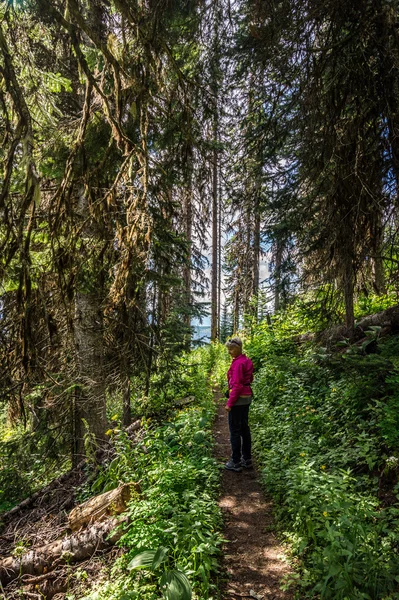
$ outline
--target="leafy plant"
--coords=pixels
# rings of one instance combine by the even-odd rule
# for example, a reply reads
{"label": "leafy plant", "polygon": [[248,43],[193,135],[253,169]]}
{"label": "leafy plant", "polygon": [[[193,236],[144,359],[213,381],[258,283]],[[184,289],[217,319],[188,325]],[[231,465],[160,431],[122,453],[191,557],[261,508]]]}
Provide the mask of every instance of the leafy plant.
{"label": "leafy plant", "polygon": [[168,549],[162,546],[155,550],[141,550],[128,565],[128,570],[141,569],[147,569],[157,577],[159,586],[164,596],[167,600],[191,600],[192,596],[192,592],[191,585],[185,574],[181,571],[176,569],[171,570],[165,566],[169,561],[169,556]]}
{"label": "leafy plant", "polygon": [[92,484],[92,492],[97,493],[116,485],[121,481],[140,481],[142,496],[132,498],[127,510],[129,521],[119,542],[127,552],[114,564],[111,580],[90,593],[89,600],[125,600],[132,598],[143,600],[156,600],[161,592],[169,600],[173,598],[187,598],[190,584],[193,597],[215,600],[217,595],[218,559],[223,538],[220,531],[222,524],[220,511],[217,501],[219,486],[219,469],[212,455],[212,422],[216,410],[208,384],[209,349],[201,348],[187,356],[187,364],[195,366],[190,384],[195,391],[195,402],[169,411],[168,420],[163,422],[150,418],[142,421],[144,429],[139,444],[132,443],[122,431],[115,431],[110,439],[115,446],[115,455],[111,463],[99,472]]}
{"label": "leafy plant", "polygon": [[[399,560],[398,554],[399,492],[397,459],[399,446],[398,353],[397,338],[382,338],[378,327],[369,330],[364,347],[355,349],[345,341],[346,352],[329,353],[312,342],[293,344],[291,336],[302,328],[297,324],[298,312],[295,307],[282,322],[276,318],[272,324],[262,323],[253,329],[251,338],[246,341],[246,350],[257,366],[254,385],[255,400],[250,413],[254,449],[267,492],[275,499],[276,521],[280,533],[289,544],[292,555],[296,557],[297,572],[287,581],[287,586],[295,586],[298,597],[328,600],[362,600],[397,599]],[[378,354],[367,354],[370,341],[378,343]]]}

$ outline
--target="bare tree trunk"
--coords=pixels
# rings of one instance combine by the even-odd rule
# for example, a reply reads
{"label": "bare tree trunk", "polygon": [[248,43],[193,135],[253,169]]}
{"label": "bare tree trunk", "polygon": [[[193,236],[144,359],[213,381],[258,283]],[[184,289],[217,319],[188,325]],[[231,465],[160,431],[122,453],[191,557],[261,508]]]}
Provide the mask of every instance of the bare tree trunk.
{"label": "bare tree trunk", "polygon": [[245,238],[245,261],[243,271],[244,275],[244,279],[242,287],[243,311],[244,317],[250,313],[250,305],[252,294],[252,269],[253,265],[252,260],[252,250],[251,246],[252,240],[252,213],[249,198],[247,197],[245,204],[244,232]]}
{"label": "bare tree trunk", "polygon": [[378,223],[375,228],[374,235],[374,239],[375,255],[372,262],[373,284],[374,289],[377,295],[384,295],[386,292],[385,277],[383,256],[383,246],[384,230],[382,222],[382,215],[379,215]]}
{"label": "bare tree trunk", "polygon": [[123,394],[123,426],[126,428],[130,426],[131,422],[131,403],[130,399],[131,395],[131,390],[130,379],[128,375],[126,375],[125,379],[122,383],[123,387],[122,396]]}
{"label": "bare tree trunk", "polygon": [[[215,341],[218,336],[218,244],[218,161],[217,148],[215,148],[213,152],[213,178],[212,201],[212,265],[211,288],[211,341]],[[216,143],[218,135],[218,130],[217,115],[215,115],[214,132],[214,142]]]}
{"label": "bare tree trunk", "polygon": [[275,281],[274,300],[274,312],[276,313],[280,309],[281,303],[281,271],[283,251],[283,243],[280,241],[277,242],[276,252],[274,277]]}
{"label": "bare tree trunk", "polygon": [[215,8],[215,13],[213,37],[213,59],[212,80],[211,84],[213,96],[213,142],[214,144],[212,166],[212,261],[211,284],[211,341],[215,341],[219,337],[218,324],[218,287],[219,275],[218,252],[219,244],[218,235],[219,231],[218,224],[218,171],[218,152],[217,145],[219,138],[219,104],[218,99],[220,80],[220,50],[219,27],[222,17],[220,4],[217,0],[214,2]]}
{"label": "bare tree trunk", "polygon": [[219,204],[218,234],[218,266],[219,264],[218,273],[218,292],[217,315],[218,331],[218,335],[219,341],[221,338],[221,294],[222,272],[222,199],[221,182],[221,178],[220,163],[219,165],[219,190],[218,194],[219,196],[218,200]]}
{"label": "bare tree trunk", "polygon": [[354,328],[354,276],[352,262],[348,260],[344,268],[344,275],[343,286],[344,292],[345,314],[345,323],[346,327],[350,333],[350,335],[353,334]]}
{"label": "bare tree trunk", "polygon": [[255,200],[254,213],[255,211],[254,228],[253,251],[253,263],[252,286],[252,294],[255,299],[255,303],[253,309],[253,313],[256,320],[258,319],[258,311],[259,277],[260,249],[260,218],[259,201],[259,197],[258,192]]}
{"label": "bare tree trunk", "polygon": [[[75,307],[74,332],[79,389],[75,399],[75,451],[78,461],[85,453],[85,447],[84,440],[86,435],[92,436],[96,444],[100,445],[105,441],[106,421],[105,381],[104,366],[103,331],[103,320],[101,310],[101,302],[99,280],[98,274],[88,271],[93,268],[81,264],[82,274],[75,295]],[[77,214],[86,223],[82,230],[84,244],[96,245],[98,234],[97,228],[90,218],[89,201],[83,188],[79,194],[77,206]]]}
{"label": "bare tree trunk", "polygon": [[381,55],[385,62],[385,79],[384,92],[387,102],[388,120],[387,118],[388,132],[388,138],[390,145],[392,171],[394,176],[396,196],[396,202],[399,197],[399,106],[397,88],[398,84],[397,71],[397,66],[399,59],[399,37],[397,25],[397,11],[395,7],[384,2],[384,9],[380,11],[380,22],[377,31],[377,35],[382,45]]}
{"label": "bare tree trunk", "polygon": [[75,339],[80,386],[79,393],[76,399],[76,454],[80,457],[85,453],[84,440],[85,434],[93,434],[97,444],[101,444],[105,440],[106,418],[105,384],[103,358],[103,343],[102,316],[99,309],[100,303],[98,296],[93,293],[76,292],[75,301]]}
{"label": "bare tree trunk", "polygon": [[155,312],[157,304],[157,290],[154,282],[153,287],[152,310],[152,319],[149,338],[149,349],[147,362],[146,366],[145,387],[144,392],[145,396],[149,395],[150,384],[152,368],[154,349],[154,341],[156,323],[155,322]]}
{"label": "bare tree trunk", "polygon": [[[193,222],[192,199],[193,190],[192,189],[192,148],[190,144],[187,148],[186,164],[187,174],[187,179],[186,188],[184,191],[184,219],[185,233],[188,245],[187,263],[184,268],[183,276],[185,300],[188,308],[187,313],[184,318],[185,324],[188,329],[191,327],[191,317],[189,308],[190,308],[192,302],[191,291],[191,252],[192,234]],[[188,332],[185,345],[188,352],[190,349],[191,335]]]}
{"label": "bare tree trunk", "polygon": [[233,333],[237,332],[239,328],[239,289],[237,285],[236,286],[234,292],[234,300],[233,321]]}

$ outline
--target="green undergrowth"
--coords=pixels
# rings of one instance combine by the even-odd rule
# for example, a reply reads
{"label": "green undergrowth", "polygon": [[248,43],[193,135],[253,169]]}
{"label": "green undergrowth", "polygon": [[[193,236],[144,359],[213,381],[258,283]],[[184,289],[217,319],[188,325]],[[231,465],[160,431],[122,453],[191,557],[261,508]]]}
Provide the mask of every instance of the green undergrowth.
{"label": "green undergrowth", "polygon": [[19,502],[43,487],[70,468],[70,460],[66,457],[61,457],[55,437],[48,431],[37,430],[32,432],[21,425],[10,427],[7,423],[6,415],[2,414],[0,418],[0,522],[2,513],[8,511]]}
{"label": "green undergrowth", "polygon": [[[265,322],[254,328],[245,342],[244,351],[253,359],[256,369],[254,388],[255,399],[251,407],[251,428],[253,435],[254,452],[267,493],[274,499],[276,525],[292,556],[295,572],[284,585],[293,587],[298,598],[342,600],[395,600],[399,596],[399,335],[380,339],[378,327],[369,331],[367,338],[374,341],[373,354],[368,354],[368,343],[359,347],[339,346],[332,353],[311,343],[297,344],[292,337],[305,331],[299,310],[275,318],[272,328]],[[227,364],[225,355],[220,354],[217,378],[220,382]]]}
{"label": "green undergrowth", "polygon": [[213,359],[208,350],[202,349],[189,355],[192,378],[189,384],[195,388],[196,401],[171,415],[167,423],[145,419],[145,434],[138,444],[133,444],[122,431],[113,434],[117,455],[109,465],[100,472],[90,491],[97,494],[122,482],[139,482],[141,491],[128,505],[129,524],[124,526],[124,533],[119,543],[125,550],[124,555],[115,562],[108,581],[85,596],[85,600],[125,600],[129,599],[152,600],[163,598],[170,600],[187,600],[190,596],[184,582],[192,587],[192,599],[211,600],[217,598],[218,558],[222,541],[221,530],[221,516],[217,501],[219,486],[219,469],[212,455],[212,425],[215,409],[207,378]]}

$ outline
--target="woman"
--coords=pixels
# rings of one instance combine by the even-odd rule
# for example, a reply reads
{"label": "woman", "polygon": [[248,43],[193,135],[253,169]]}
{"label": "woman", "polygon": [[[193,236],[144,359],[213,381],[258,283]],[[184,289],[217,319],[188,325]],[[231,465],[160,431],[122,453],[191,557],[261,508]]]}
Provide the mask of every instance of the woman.
{"label": "woman", "polygon": [[252,399],[252,393],[251,384],[253,380],[253,363],[246,355],[242,353],[242,342],[239,337],[235,337],[228,340],[225,344],[232,359],[231,365],[227,374],[229,393],[226,408],[228,415],[232,456],[225,465],[225,469],[237,472],[242,471],[242,468],[252,468],[251,445],[251,436],[248,421],[249,409]]}

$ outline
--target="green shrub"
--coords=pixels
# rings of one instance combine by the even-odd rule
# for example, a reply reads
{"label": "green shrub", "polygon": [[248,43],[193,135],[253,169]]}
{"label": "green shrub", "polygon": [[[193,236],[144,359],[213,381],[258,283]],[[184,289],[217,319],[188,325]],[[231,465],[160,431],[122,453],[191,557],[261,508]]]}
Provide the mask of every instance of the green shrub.
{"label": "green shrub", "polygon": [[296,571],[286,584],[295,584],[297,597],[339,600],[399,600],[399,483],[399,338],[380,339],[373,331],[378,353],[366,355],[364,348],[347,346],[332,354],[312,343],[297,343],[297,335],[319,325],[309,317],[309,306],[298,305],[273,320],[272,326],[266,323],[254,327],[245,347],[255,364],[254,401],[250,412],[254,450],[267,492],[274,498],[277,526],[281,534],[289,543],[292,555],[296,557]]}
{"label": "green shrub", "polygon": [[[146,422],[146,432],[139,444],[132,444],[123,432],[116,431],[114,439],[118,455],[98,476],[92,487],[92,492],[98,493],[117,486],[119,482],[139,481],[143,496],[134,498],[128,506],[129,522],[119,543],[127,550],[113,567],[112,580],[89,595],[86,599],[119,600],[126,598],[138,598],[148,600],[163,597],[160,582],[166,578],[171,581],[187,579],[192,587],[193,598],[210,600],[217,597],[217,585],[213,580],[218,569],[218,559],[222,541],[221,530],[221,516],[217,501],[219,486],[219,470],[212,454],[212,422],[216,411],[207,380],[209,366],[212,362],[204,348],[189,355],[190,365],[194,361],[197,365],[192,384],[196,391],[196,402],[174,412],[168,422],[158,425],[149,418]],[[168,575],[162,576],[158,568],[142,570],[128,570],[136,556],[147,550],[156,550],[163,547],[166,559],[165,568]],[[182,600],[187,590],[182,584]]]}

